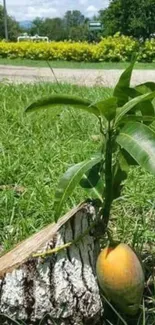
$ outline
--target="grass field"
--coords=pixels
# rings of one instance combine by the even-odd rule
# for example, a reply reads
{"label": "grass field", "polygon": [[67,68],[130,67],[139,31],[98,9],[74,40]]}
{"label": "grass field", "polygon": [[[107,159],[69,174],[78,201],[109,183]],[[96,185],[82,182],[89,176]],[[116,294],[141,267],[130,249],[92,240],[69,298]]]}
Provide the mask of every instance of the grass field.
{"label": "grass field", "polygon": [[[124,69],[128,67],[129,63],[127,62],[102,62],[98,63],[88,62],[83,62],[63,61],[49,61],[51,67],[56,68],[77,69]],[[20,59],[16,59],[0,58],[0,65],[11,65],[18,66],[39,67],[48,67],[47,62],[40,60]],[[144,70],[151,69],[155,69],[155,62],[153,63],[136,63],[134,69],[146,69]]]}
{"label": "grass field", "polygon": [[[34,99],[59,91],[58,86],[49,84],[27,85],[14,86],[1,84],[0,91],[1,96],[0,107],[0,148],[1,152],[0,167],[0,185],[16,184],[19,186],[24,186],[27,190],[21,195],[15,195],[14,191],[7,189],[0,192],[1,215],[0,220],[0,241],[4,246],[6,250],[13,244],[32,233],[42,228],[42,226],[53,221],[53,213],[52,209],[55,189],[59,178],[69,165],[77,162],[91,155],[99,144],[90,141],[91,135],[97,132],[98,128],[98,122],[91,117],[87,118],[87,122],[85,113],[65,110],[56,120],[51,118],[50,111],[26,115],[24,113],[24,107]],[[88,90],[74,86],[63,85],[60,92],[69,93],[75,93],[88,97],[95,98],[107,95],[110,90],[95,88]],[[85,197],[79,190],[67,203],[66,208],[67,209]]]}
{"label": "grass field", "polygon": [[[18,85],[5,85],[1,83],[0,90],[0,169],[0,241],[2,249],[7,250],[20,241],[53,221],[53,208],[54,194],[60,175],[72,164],[91,156],[101,144],[94,139],[93,135],[99,134],[99,127],[98,122],[95,118],[79,111],[65,109],[56,119],[53,119],[50,111],[34,113],[26,116],[23,109],[33,100],[60,91],[58,85],[52,84]],[[117,233],[118,238],[132,245],[141,252],[147,249],[150,254],[154,251],[155,239],[154,231],[155,227],[155,177],[143,171],[139,167],[131,170],[123,192],[122,197],[113,204],[112,218],[111,225],[114,232]],[[111,89],[78,87],[65,84],[61,86],[61,93],[66,93],[75,94],[90,98],[93,100],[108,96],[112,91]],[[79,188],[77,188],[64,207],[64,213],[89,195]],[[150,301],[150,306],[154,306],[153,311],[147,314],[148,322],[143,324],[154,325],[155,313],[155,295],[153,292]]]}
{"label": "grass field", "polygon": [[[25,85],[14,86],[1,84],[0,91],[1,96],[0,107],[0,150],[1,154],[0,165],[0,183],[1,187],[0,196],[1,201],[0,234],[0,240],[3,244],[6,250],[13,244],[34,232],[42,228],[42,226],[53,221],[53,213],[52,209],[54,196],[54,192],[60,176],[70,165],[91,156],[100,145],[99,141],[94,141],[93,135],[99,134],[99,126],[96,118],[88,115],[82,111],[78,112],[66,109],[55,119],[51,117],[50,111],[37,112],[26,115],[23,109],[34,99],[49,95],[59,90],[57,85],[47,84]],[[128,238],[129,230],[128,223],[132,223],[132,215],[143,225],[141,231],[146,230],[145,236],[138,234],[138,241],[150,239],[155,240],[154,232],[152,234],[152,225],[146,216],[154,214],[155,196],[154,198],[155,182],[155,178],[148,174],[138,169],[131,170],[129,178],[126,184],[122,199],[114,204],[114,214],[119,216],[123,215],[124,221],[118,217],[119,225],[123,222],[124,226],[120,228],[120,236],[125,239]],[[64,84],[61,87],[61,93],[67,93],[80,95],[83,97],[91,98],[95,100],[109,95],[112,91],[111,89],[95,88],[86,88]],[[74,205],[87,196],[87,193],[77,190],[67,203],[64,211]],[[25,191],[21,195],[8,188],[4,189],[2,185],[8,185],[14,184],[24,187]],[[131,237],[135,236],[131,226]],[[129,214],[130,218],[125,217]]]}

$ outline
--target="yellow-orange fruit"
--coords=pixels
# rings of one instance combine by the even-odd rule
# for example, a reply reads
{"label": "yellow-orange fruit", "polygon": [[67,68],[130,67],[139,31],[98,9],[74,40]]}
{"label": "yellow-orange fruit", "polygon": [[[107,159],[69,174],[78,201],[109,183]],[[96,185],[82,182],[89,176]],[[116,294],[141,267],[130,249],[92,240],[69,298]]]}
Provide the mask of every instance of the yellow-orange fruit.
{"label": "yellow-orange fruit", "polygon": [[141,301],[143,293],[144,287],[144,274],[143,270],[142,265],[139,259],[132,249],[126,244],[121,243],[114,247],[107,247],[101,251],[98,257],[97,261],[96,270],[99,283],[100,286],[103,290],[106,296],[118,306],[123,312],[127,314],[132,315],[136,314],[139,308]]}

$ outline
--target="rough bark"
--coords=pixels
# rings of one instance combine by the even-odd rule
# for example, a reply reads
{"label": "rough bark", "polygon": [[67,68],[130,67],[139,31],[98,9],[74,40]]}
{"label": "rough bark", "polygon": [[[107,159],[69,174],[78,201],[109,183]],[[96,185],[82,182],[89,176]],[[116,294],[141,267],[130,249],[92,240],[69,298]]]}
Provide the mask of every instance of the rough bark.
{"label": "rough bark", "polygon": [[[66,215],[56,224],[52,224],[23,242],[10,252],[0,258],[0,313],[5,314],[15,320],[23,321],[27,324],[38,324],[42,320],[41,324],[75,325],[90,324],[104,324],[101,321],[103,309],[95,273],[95,265],[99,247],[98,243],[90,232],[80,241],[66,249],[60,251],[45,258],[33,258],[31,253],[38,252],[43,252],[50,248],[58,247],[63,244],[74,240],[89,227],[96,217],[95,209],[91,203],[83,203]],[[10,324],[12,322],[1,316],[0,324]]]}

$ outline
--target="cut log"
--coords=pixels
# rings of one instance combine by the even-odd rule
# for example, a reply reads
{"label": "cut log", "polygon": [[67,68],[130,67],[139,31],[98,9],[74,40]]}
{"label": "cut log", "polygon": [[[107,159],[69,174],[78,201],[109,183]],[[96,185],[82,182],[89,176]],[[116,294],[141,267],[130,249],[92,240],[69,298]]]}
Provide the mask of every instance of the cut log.
{"label": "cut log", "polygon": [[55,248],[69,242],[73,241],[88,229],[96,217],[96,212],[92,203],[83,203],[76,208],[72,210],[59,220],[58,223],[50,225],[28,239],[24,241],[12,250],[0,258],[0,309],[1,317],[0,324],[12,324],[7,318],[8,316],[14,320],[25,322],[25,324],[48,324],[69,325],[92,324],[104,325],[101,321],[103,313],[103,307],[96,278],[95,269],[96,260],[99,250],[99,244],[92,234],[92,232],[88,232],[83,239],[70,246],[69,248],[61,250],[44,258],[33,258],[32,253],[45,252],[49,249]]}

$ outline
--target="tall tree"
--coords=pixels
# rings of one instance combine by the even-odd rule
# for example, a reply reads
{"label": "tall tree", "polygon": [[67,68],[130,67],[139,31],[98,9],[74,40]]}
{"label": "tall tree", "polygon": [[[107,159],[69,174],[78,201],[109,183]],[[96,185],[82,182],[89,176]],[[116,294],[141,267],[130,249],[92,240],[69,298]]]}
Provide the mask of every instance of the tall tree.
{"label": "tall tree", "polygon": [[145,38],[143,39],[149,38],[151,34],[155,32],[155,0],[111,0],[108,8],[99,12],[100,19],[102,20],[104,27],[104,35],[112,35],[119,31],[123,34],[127,35],[131,35],[138,38]]}
{"label": "tall tree", "polygon": [[30,34],[33,35],[37,35],[35,34],[42,35],[43,23],[43,19],[39,18],[41,17],[37,17],[33,20],[32,25],[30,29]]}
{"label": "tall tree", "polygon": [[[9,40],[13,41],[17,40],[17,38],[21,30],[19,25],[17,21],[13,18],[8,15],[7,16],[8,32],[8,36]],[[2,5],[0,5],[0,39],[4,39],[5,37],[4,20],[4,10]]]}
{"label": "tall tree", "polygon": [[64,27],[64,23],[62,19],[57,17],[52,19],[49,18],[45,19],[42,24],[42,31],[44,35],[48,36],[50,40],[60,41],[65,39],[66,37],[66,32]]}
{"label": "tall tree", "polygon": [[64,25],[66,32],[66,39],[70,39],[72,40],[79,41],[77,40],[83,41],[88,39],[88,20],[81,12],[77,10],[72,10],[74,11],[67,11],[64,16]]}
{"label": "tall tree", "polygon": [[64,20],[65,24],[67,28],[74,27],[78,27],[76,26],[81,25],[85,23],[85,17],[81,12],[77,10],[72,10],[74,11],[68,11],[65,13]]}
{"label": "tall tree", "polygon": [[119,31],[121,31],[122,11],[121,13],[121,0],[113,0],[112,2],[111,0],[109,7],[104,10],[100,10],[99,13],[99,18],[102,23],[103,23],[104,31],[104,35],[112,35]]}
{"label": "tall tree", "polygon": [[42,19],[37,17],[33,20],[33,24],[29,31],[30,34],[33,35],[38,34],[42,36],[48,36],[50,40],[53,40],[58,41],[72,39],[70,40],[80,41],[84,41],[89,39],[89,32],[88,23],[89,19],[84,16],[81,12],[77,10],[72,10],[74,11],[67,11],[64,16],[63,18],[55,17],[57,18],[50,18]]}
{"label": "tall tree", "polygon": [[88,40],[89,32],[88,24],[82,24],[84,25],[80,25],[76,27],[72,27],[70,28],[68,33],[67,35],[67,39],[70,39],[76,41],[86,41]]}

